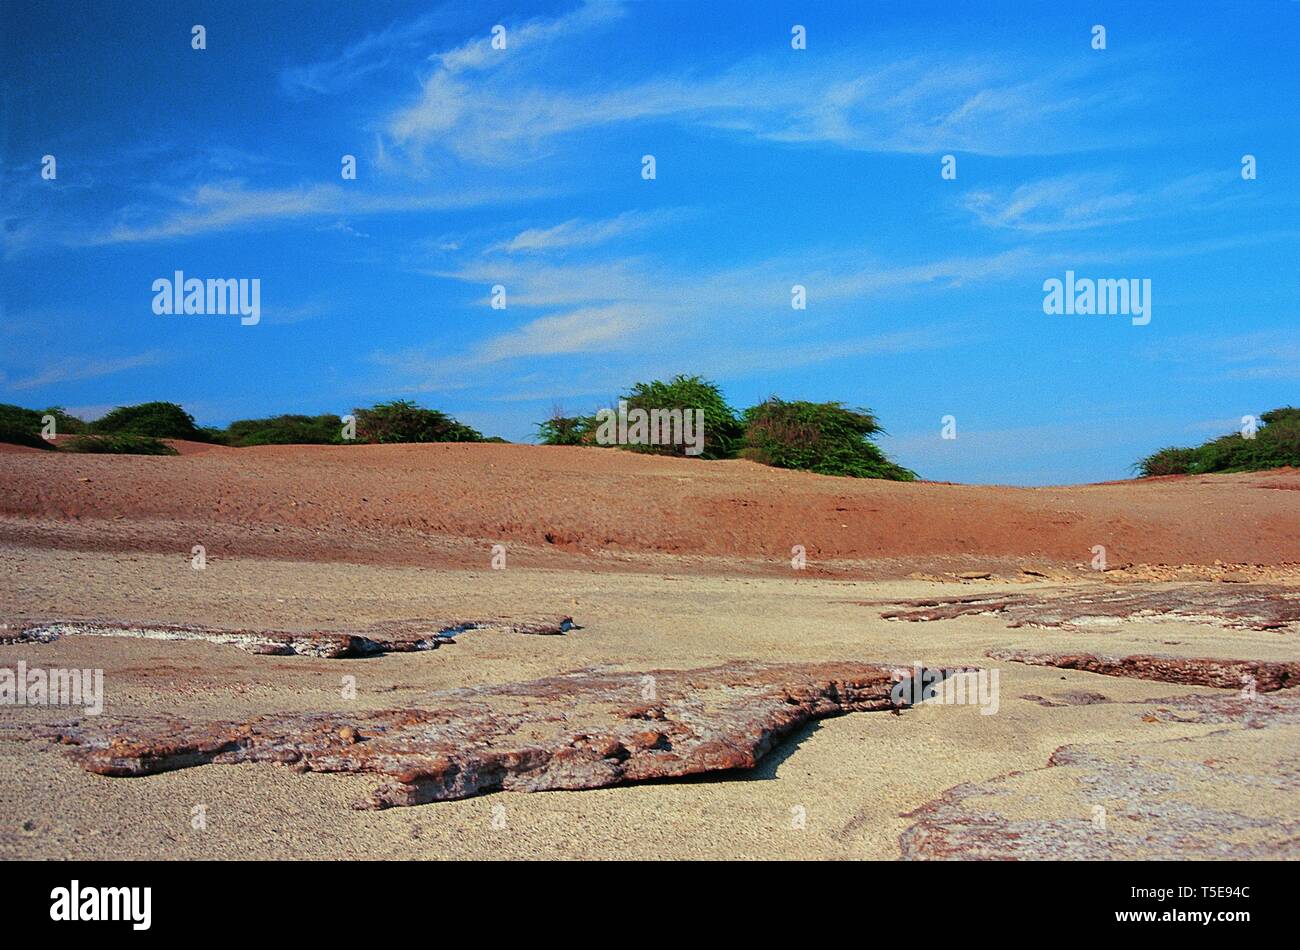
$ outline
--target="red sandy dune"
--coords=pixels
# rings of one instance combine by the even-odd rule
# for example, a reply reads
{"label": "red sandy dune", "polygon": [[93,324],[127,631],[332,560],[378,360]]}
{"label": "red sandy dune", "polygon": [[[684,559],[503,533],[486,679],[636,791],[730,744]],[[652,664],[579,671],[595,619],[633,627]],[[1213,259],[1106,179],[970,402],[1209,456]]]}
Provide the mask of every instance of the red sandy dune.
{"label": "red sandy dune", "polygon": [[504,542],[512,553],[532,552],[524,563],[557,565],[598,554],[640,560],[658,554],[714,557],[787,569],[792,546],[804,545],[810,562],[891,560],[912,569],[930,562],[985,564],[997,559],[1087,565],[1099,543],[1112,563],[1278,565],[1300,561],[1300,471],[1292,470],[1045,488],[1021,488],[859,480],[777,470],[745,461],[714,462],[645,456],[617,450],[492,444],[440,444],[373,446],[277,446],[237,449],[180,443],[181,457],[92,456],[33,451],[0,453],[0,540],[95,549],[184,550],[201,541],[214,553],[386,563],[487,565],[489,544]]}

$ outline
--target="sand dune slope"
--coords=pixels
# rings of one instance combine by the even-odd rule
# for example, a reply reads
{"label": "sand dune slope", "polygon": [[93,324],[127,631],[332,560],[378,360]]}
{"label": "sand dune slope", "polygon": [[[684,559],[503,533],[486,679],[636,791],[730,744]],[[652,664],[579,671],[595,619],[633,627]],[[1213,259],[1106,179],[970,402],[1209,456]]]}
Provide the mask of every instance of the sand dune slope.
{"label": "sand dune slope", "polygon": [[89,549],[170,550],[202,541],[211,553],[376,563],[482,566],[492,542],[529,552],[530,564],[574,567],[592,554],[634,561],[655,557],[715,559],[786,571],[793,546],[802,545],[813,568],[844,562],[895,562],[896,572],[906,573],[933,561],[951,567],[1018,559],[1084,567],[1100,544],[1113,564],[1280,564],[1300,560],[1300,473],[1295,470],[1047,488],[886,483],[782,471],[743,461],[705,461],[651,457],[611,450],[537,446],[436,444],[380,446],[281,446],[234,450],[218,448],[168,458],[75,456],[50,453],[0,453],[0,540]]}

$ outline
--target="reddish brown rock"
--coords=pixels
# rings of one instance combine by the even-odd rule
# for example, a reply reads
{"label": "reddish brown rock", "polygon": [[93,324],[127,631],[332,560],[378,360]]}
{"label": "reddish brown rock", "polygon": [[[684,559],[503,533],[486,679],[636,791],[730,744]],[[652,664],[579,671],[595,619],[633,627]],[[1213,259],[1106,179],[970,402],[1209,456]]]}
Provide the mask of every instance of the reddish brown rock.
{"label": "reddish brown rock", "polygon": [[1025,694],[1019,698],[1033,702],[1045,707],[1060,707],[1105,704],[1113,702],[1102,693],[1081,690],[1069,690],[1056,693],[1050,698],[1035,694]]}
{"label": "reddish brown rock", "polygon": [[[890,691],[898,676],[891,667],[856,663],[792,664],[741,663],[688,671],[615,672],[587,671],[514,684],[468,688],[438,693],[427,708],[355,713],[323,712],[270,715],[243,722],[195,723],[155,719],[107,720],[91,716],[42,734],[67,749],[85,769],[106,776],[137,776],[212,763],[278,762],[311,772],[372,774],[388,780],[357,807],[382,808],[461,798],[483,792],[585,789],[722,770],[750,768],[782,738],[811,720],[853,712],[895,709]],[[651,704],[642,699],[646,690],[654,690]]]}
{"label": "reddish brown rock", "polygon": [[1300,661],[1293,662],[1175,656],[1156,654],[1143,654],[1120,656],[1086,653],[1043,653],[1020,650],[1005,650],[988,652],[990,658],[1028,664],[1091,672],[1106,675],[1212,687],[1239,689],[1252,681],[1255,691],[1269,692],[1300,684]]}
{"label": "reddish brown rock", "polygon": [[879,601],[858,602],[864,606],[891,606],[897,608],[881,614],[886,619],[920,622],[951,619],[969,615],[996,614],[1004,618],[1008,627],[1036,626],[1057,628],[1081,626],[1101,622],[1177,620],[1187,622],[1212,623],[1231,628],[1262,630],[1292,630],[1300,621],[1300,589],[1273,585],[1240,585],[1190,584],[1111,587],[1096,584],[1060,592],[1012,593],[911,600],[901,602]]}
{"label": "reddish brown rock", "polygon": [[387,653],[431,650],[450,643],[456,635],[471,630],[490,630],[539,635],[560,635],[574,628],[572,618],[565,615],[484,618],[480,619],[420,619],[383,621],[353,630],[324,630],[294,631],[218,628],[209,626],[97,620],[10,621],[0,625],[0,644],[47,643],[65,636],[98,636],[174,640],[198,640],[235,646],[258,655],[300,655],[327,658],[349,658]]}
{"label": "reddish brown rock", "polygon": [[[1234,723],[1253,728],[1300,724],[1300,690],[1276,691],[1266,695],[1253,694],[1238,690],[1232,693],[1216,694],[1196,694],[1148,699],[1143,704],[1154,707],[1153,719],[1158,722]],[[1297,764],[1292,756],[1292,772],[1297,771]]]}

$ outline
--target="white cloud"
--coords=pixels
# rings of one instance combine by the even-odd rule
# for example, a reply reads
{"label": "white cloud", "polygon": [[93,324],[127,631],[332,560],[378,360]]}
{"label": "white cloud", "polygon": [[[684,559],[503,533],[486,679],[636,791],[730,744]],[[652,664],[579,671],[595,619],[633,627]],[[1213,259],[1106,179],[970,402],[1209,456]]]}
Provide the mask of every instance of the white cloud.
{"label": "white cloud", "polygon": [[501,251],[509,253],[536,253],[570,248],[595,246],[660,225],[679,217],[679,213],[668,211],[626,212],[610,219],[596,220],[572,219],[548,228],[535,228],[524,230],[510,239],[488,248],[488,252]]}
{"label": "white cloud", "polygon": [[[418,350],[373,354],[372,359],[406,377],[416,391],[485,386],[501,391],[503,374],[517,370],[521,361],[565,357],[589,389],[595,379],[620,378],[671,361],[672,369],[741,376],[860,356],[952,346],[966,337],[953,327],[896,328],[883,312],[873,332],[846,335],[840,321],[845,304],[859,305],[895,294],[1005,278],[1045,268],[1045,256],[1017,249],[994,255],[903,265],[863,264],[854,254],[808,255],[801,259],[770,261],[709,273],[670,270],[635,259],[567,264],[528,260],[476,261],[463,269],[439,275],[485,288],[499,282],[508,287],[508,311],[491,311],[504,319],[519,309],[557,309],[500,332],[456,354],[426,355]],[[791,275],[799,275],[809,288],[813,309],[790,317]]]}
{"label": "white cloud", "polygon": [[97,378],[159,364],[164,360],[160,353],[154,351],[121,358],[93,358],[65,357],[49,364],[35,374],[14,379],[6,378],[2,384],[9,390],[24,390]]}
{"label": "white cloud", "polygon": [[613,261],[557,264],[529,258],[521,259],[510,258],[502,260],[477,260],[457,269],[429,271],[429,275],[483,287],[485,307],[488,288],[499,283],[506,286],[509,307],[567,307],[618,302],[641,302],[662,301],[671,292],[666,284],[658,282],[644,264],[636,258],[623,258]]}
{"label": "white cloud", "polygon": [[[1276,328],[1226,335],[1190,334],[1153,339],[1140,352],[1141,357],[1163,365],[1158,371],[1183,386],[1228,381],[1281,381],[1300,380],[1300,343],[1290,326],[1280,325]],[[1257,322],[1252,316],[1233,314],[1224,318],[1224,326],[1250,326]],[[1270,406],[1251,408],[1243,406],[1242,413],[1267,410]]]}
{"label": "white cloud", "polygon": [[289,67],[281,71],[280,90],[290,96],[338,93],[352,86],[361,78],[390,66],[395,58],[417,51],[427,36],[446,23],[444,11],[435,11],[406,24],[393,24],[378,33],[372,33],[343,50],[337,57],[313,63]]}
{"label": "white cloud", "polygon": [[506,192],[492,189],[439,193],[382,193],[355,191],[335,185],[316,185],[267,189],[249,188],[242,180],[197,186],[169,209],[132,210],[122,215],[120,222],[82,242],[91,246],[176,239],[279,220],[289,220],[345,214],[360,215],[450,210],[519,199],[538,192]]}
{"label": "white cloud", "polygon": [[659,316],[648,311],[623,306],[586,308],[539,318],[514,331],[494,337],[475,349],[470,362],[482,365],[515,358],[581,353],[599,353],[635,346],[644,334],[659,323]]}
{"label": "white cloud", "polygon": [[561,136],[633,121],[672,121],[723,129],[779,142],[828,144],[855,150],[922,154],[958,151],[992,154],[1042,154],[1098,147],[1114,114],[1130,107],[1144,82],[1141,74],[1129,73],[1125,90],[1116,90],[1091,66],[1054,66],[992,58],[953,60],[926,56],[844,51],[803,58],[758,58],[685,74],[664,74],[621,84],[615,79],[587,85],[557,78],[566,50],[623,15],[619,5],[590,3],[567,15],[511,28],[508,50],[492,50],[487,33],[431,59],[432,70],[422,78],[419,97],[389,115],[383,127],[391,144],[417,162],[433,151],[484,164],[511,164],[544,156]]}
{"label": "white cloud", "polygon": [[1090,172],[1038,180],[1013,188],[987,188],[968,192],[963,199],[964,207],[986,226],[1029,233],[1047,233],[1110,226],[1150,216],[1187,211],[1191,205],[1201,206],[1217,184],[1222,184],[1224,177],[1206,173],[1185,176],[1169,183],[1153,183],[1141,188],[1121,189],[1119,174]]}

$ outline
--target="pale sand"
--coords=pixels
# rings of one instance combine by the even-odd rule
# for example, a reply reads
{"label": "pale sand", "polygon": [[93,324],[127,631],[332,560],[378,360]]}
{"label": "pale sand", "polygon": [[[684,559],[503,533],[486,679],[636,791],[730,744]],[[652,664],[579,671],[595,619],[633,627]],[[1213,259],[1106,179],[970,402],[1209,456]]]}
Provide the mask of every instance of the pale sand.
{"label": "pale sand", "polygon": [[[751,774],[581,792],[504,794],[377,812],[349,808],[374,785],[374,779],[298,774],[279,766],[209,766],[138,779],[111,779],[85,773],[59,752],[0,740],[0,857],[392,858],[897,858],[900,835],[916,821],[903,816],[962,782],[988,780],[1019,769],[1017,808],[1041,815],[1089,820],[1095,800],[1045,764],[1056,748],[1073,743],[1146,742],[1244,731],[1244,727],[1144,721],[1155,706],[1121,702],[1219,691],[989,661],[988,649],[1083,650],[1296,659],[1295,635],[1178,623],[1118,623],[1081,632],[1009,630],[994,616],[930,623],[884,622],[876,609],[844,602],[996,590],[998,584],[942,585],[919,582],[850,582],[806,578],[732,578],[510,569],[477,572],[214,557],[200,573],[181,555],[83,553],[0,546],[0,598],[10,615],[116,618],[245,626],[345,625],[383,619],[516,610],[572,613],[583,629],[559,638],[469,632],[439,651],[357,660],[261,657],[218,645],[70,637],[49,645],[0,646],[0,663],[105,669],[108,716],[160,713],[203,718],[244,716],[280,710],[389,708],[439,688],[525,679],[597,665],[633,671],[702,666],[739,658],[997,665],[1001,672],[1001,710],[986,717],[973,707],[925,706],[894,714],[856,714],[815,724],[781,746]],[[1294,791],[1263,788],[1250,809],[1283,825],[1300,811]],[[1049,696],[1068,690],[1099,691],[1115,703],[1051,708],[1018,698],[1024,693]],[[1251,730],[1245,741],[1279,752],[1295,748],[1300,728]],[[67,710],[0,708],[0,724],[58,720]],[[1142,857],[1142,821],[1110,822],[1135,857]],[[1235,791],[1198,789],[1208,804],[1236,809]],[[338,691],[344,674],[357,677],[358,699],[347,704]],[[191,829],[191,810],[207,805],[207,831]],[[797,808],[806,813],[806,828],[791,827]]]}

